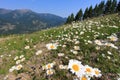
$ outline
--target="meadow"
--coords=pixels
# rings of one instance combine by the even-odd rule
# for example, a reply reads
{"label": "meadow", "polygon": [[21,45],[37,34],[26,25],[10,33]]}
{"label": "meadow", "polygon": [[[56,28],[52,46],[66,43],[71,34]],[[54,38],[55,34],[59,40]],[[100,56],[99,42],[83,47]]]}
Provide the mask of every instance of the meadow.
{"label": "meadow", "polygon": [[14,35],[6,36],[1,36],[0,39],[0,80],[117,80],[120,76],[120,19],[119,15],[115,14],[110,15],[102,16],[101,17],[89,19],[83,21],[77,22],[73,22],[72,24],[68,24],[61,26],[57,28],[53,28],[40,31],[29,34]]}

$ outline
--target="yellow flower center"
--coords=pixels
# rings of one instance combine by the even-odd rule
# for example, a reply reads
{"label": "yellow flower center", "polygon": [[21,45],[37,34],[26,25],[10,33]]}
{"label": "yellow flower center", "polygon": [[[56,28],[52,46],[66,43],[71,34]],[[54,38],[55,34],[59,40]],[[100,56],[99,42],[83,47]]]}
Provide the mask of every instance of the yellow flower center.
{"label": "yellow flower center", "polygon": [[83,75],[82,80],[86,80],[88,79],[84,76]]}
{"label": "yellow flower center", "polygon": [[86,72],[91,72],[91,69],[90,68],[86,68]]}
{"label": "yellow flower center", "polygon": [[111,41],[114,41],[115,39],[115,37],[113,37],[112,36]]}
{"label": "yellow flower center", "polygon": [[79,66],[76,64],[75,63],[72,67],[74,71],[79,71]]}
{"label": "yellow flower center", "polygon": [[51,68],[51,66],[52,65],[48,64],[48,68]]}
{"label": "yellow flower center", "polygon": [[22,67],[18,66],[19,69]]}
{"label": "yellow flower center", "polygon": [[50,48],[53,49],[54,47],[54,45],[51,45]]}
{"label": "yellow flower center", "polygon": [[49,69],[48,74],[52,74],[52,73]]}
{"label": "yellow flower center", "polygon": [[96,73],[98,76],[99,72],[100,71],[95,71],[95,75]]}

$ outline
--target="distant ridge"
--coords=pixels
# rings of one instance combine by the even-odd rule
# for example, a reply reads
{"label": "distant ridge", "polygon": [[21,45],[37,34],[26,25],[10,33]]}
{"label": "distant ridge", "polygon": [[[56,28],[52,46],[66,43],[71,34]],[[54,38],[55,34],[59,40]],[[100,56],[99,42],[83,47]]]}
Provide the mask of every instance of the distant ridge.
{"label": "distant ridge", "polygon": [[64,23],[66,20],[66,19],[56,15],[47,13],[37,13],[31,10],[27,9],[18,9],[12,10],[0,8],[0,34],[16,34],[23,33],[27,33],[40,30],[43,29],[49,28],[57,26],[64,24]]}

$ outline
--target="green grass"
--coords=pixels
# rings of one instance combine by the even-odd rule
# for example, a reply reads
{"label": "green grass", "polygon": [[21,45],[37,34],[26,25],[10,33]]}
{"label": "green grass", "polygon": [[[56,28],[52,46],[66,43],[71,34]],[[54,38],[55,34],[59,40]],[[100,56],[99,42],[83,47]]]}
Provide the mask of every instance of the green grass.
{"label": "green grass", "polygon": [[[17,56],[24,55],[26,59],[25,61],[21,63],[24,67],[23,66],[23,71],[20,73],[24,73],[28,72],[31,77],[31,80],[47,80],[47,78],[45,76],[45,71],[40,71],[39,73],[36,71],[32,71],[30,67],[34,66],[39,71],[40,66],[42,66],[48,63],[55,61],[57,62],[57,65],[55,67],[55,74],[49,77],[50,79],[55,80],[73,80],[74,76],[75,75],[70,74],[69,71],[65,70],[61,70],[58,68],[59,64],[61,64],[68,65],[68,61],[71,59],[75,59],[79,60],[85,65],[89,65],[93,67],[99,68],[102,72],[103,76],[100,80],[106,80],[107,76],[111,76],[106,74],[110,73],[115,74],[115,75],[112,80],[114,80],[114,78],[116,78],[117,73],[120,73],[120,51],[117,49],[116,49],[109,47],[104,46],[100,46],[100,50],[97,50],[95,49],[97,45],[87,43],[88,40],[94,42],[95,39],[102,40],[110,42],[107,38],[109,36],[114,33],[116,33],[120,32],[120,19],[117,14],[112,14],[114,15],[109,15],[102,17],[95,18],[83,21],[65,25],[61,26],[58,28],[54,28],[46,30],[44,30],[32,33],[33,34],[28,34],[14,35],[3,37],[3,39],[0,44],[0,55],[3,55],[2,59],[2,63],[0,65],[0,75],[5,75],[3,76],[10,74],[9,71],[10,68],[15,65],[15,63],[14,58]],[[64,45],[66,45],[66,47],[62,48],[64,47],[59,46],[57,50],[48,51],[45,47],[47,43],[51,43],[52,42],[59,42],[59,44]],[[69,51],[75,46],[79,46],[80,48],[77,55],[75,55],[71,52]],[[43,51],[42,55],[36,56],[35,54],[38,49],[43,50]],[[117,42],[111,42],[113,43],[117,46],[120,47],[120,40],[119,38]],[[65,57],[59,58],[57,54],[59,53],[64,53],[65,55]],[[79,44],[75,44],[75,39],[80,42]],[[112,55],[107,54],[107,50],[108,51],[112,52]],[[30,46],[30,49],[25,49],[25,46]],[[111,26],[116,26],[119,28],[109,27]],[[83,36],[82,34],[81,36],[80,32],[84,32]],[[78,26],[77,28],[73,28],[73,26]],[[111,59],[108,59],[107,56],[110,56]],[[18,75],[18,73],[14,72],[13,73],[17,75]],[[105,56],[104,58],[102,55],[103,53]],[[64,58],[67,56],[69,58]],[[37,45],[36,49],[34,46],[36,46]],[[92,80],[96,80],[98,79],[94,79]],[[67,40],[70,39],[71,41]],[[80,59],[78,58],[79,56],[80,58]]]}

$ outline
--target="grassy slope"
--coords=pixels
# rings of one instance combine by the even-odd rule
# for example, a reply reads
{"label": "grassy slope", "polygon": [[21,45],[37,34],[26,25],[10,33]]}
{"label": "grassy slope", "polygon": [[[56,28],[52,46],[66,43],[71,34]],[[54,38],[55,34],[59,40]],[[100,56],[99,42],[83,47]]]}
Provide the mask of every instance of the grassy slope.
{"label": "grassy slope", "polygon": [[[118,73],[120,73],[120,51],[116,49],[109,47],[100,47],[100,51],[95,49],[97,45],[93,44],[89,44],[87,41],[89,40],[93,42],[97,39],[106,41],[111,42],[106,38],[109,36],[114,33],[120,32],[120,19],[116,14],[110,15],[103,17],[96,18],[75,23],[71,25],[64,25],[58,28],[55,28],[41,31],[30,34],[17,35],[9,36],[6,38],[0,39],[0,55],[4,57],[0,57],[0,74],[1,76],[10,75],[19,76],[18,74],[24,73],[31,77],[31,80],[46,80],[47,78],[45,77],[46,73],[40,67],[46,64],[54,61],[58,63],[55,67],[55,74],[49,77],[50,79],[55,80],[73,80],[74,76],[71,74],[66,70],[61,70],[57,67],[61,64],[68,65],[68,61],[71,59],[75,59],[79,60],[85,65],[89,65],[93,67],[99,68],[102,72],[103,76],[102,76],[101,80],[107,80],[107,76],[114,77]],[[24,55],[26,59],[25,61],[21,63],[23,66],[23,70],[19,72],[20,71],[14,71],[13,73],[9,73],[9,69],[13,66],[14,66],[16,61],[14,60],[15,56],[19,56],[23,54]],[[58,42],[62,45],[66,45],[66,47],[64,48],[60,46],[57,50],[51,51],[47,50],[47,48],[45,47],[47,43],[51,43],[49,42]],[[75,46],[79,46],[80,50],[77,55],[75,55],[71,52],[69,51]],[[37,50],[43,50],[42,54],[38,56],[34,55]],[[64,53],[65,55],[64,57],[60,58],[58,57],[57,53]],[[117,42],[113,42],[116,46],[120,47],[120,38]],[[75,39],[81,42],[77,45],[73,43],[75,43]],[[30,49],[25,49],[25,46],[30,46]],[[108,51],[112,52],[112,55],[110,55],[106,52]],[[33,71],[31,67],[37,68],[36,69],[36,71]],[[84,32],[83,36],[82,34],[81,36],[80,32]],[[113,26],[117,26],[119,28],[114,28]],[[107,57],[108,56],[112,59],[108,59]],[[79,26],[77,28],[73,28],[77,26]],[[105,54],[105,57],[101,56]],[[113,79],[111,78],[111,80],[115,80]],[[94,79],[92,80],[96,80],[98,79]],[[99,35],[97,36],[94,35]],[[114,75],[111,74],[116,74]]]}

